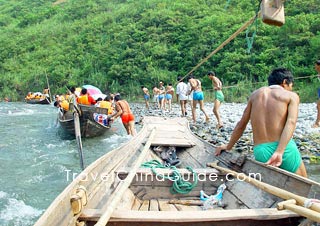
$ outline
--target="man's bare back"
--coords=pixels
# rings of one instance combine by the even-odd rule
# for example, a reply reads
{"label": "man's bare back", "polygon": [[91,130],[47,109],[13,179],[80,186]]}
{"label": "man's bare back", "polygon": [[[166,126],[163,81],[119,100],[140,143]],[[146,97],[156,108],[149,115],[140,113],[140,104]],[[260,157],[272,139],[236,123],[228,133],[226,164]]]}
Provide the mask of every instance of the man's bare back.
{"label": "man's bare back", "polygon": [[277,85],[274,85],[269,87],[263,87],[255,91],[251,96],[249,100],[250,106],[254,111],[250,110],[250,119],[252,127],[253,133],[253,137],[254,145],[269,142],[280,141],[281,136],[283,132],[286,132],[287,137],[288,141],[292,136],[295,129],[298,113],[299,98],[297,94],[293,92],[286,90],[282,87]]}

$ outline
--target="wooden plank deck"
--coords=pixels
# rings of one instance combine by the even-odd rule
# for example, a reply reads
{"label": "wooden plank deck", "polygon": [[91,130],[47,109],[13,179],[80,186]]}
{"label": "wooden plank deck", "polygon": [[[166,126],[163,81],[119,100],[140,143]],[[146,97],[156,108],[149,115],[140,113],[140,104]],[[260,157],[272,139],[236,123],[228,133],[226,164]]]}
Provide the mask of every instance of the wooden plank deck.
{"label": "wooden plank deck", "polygon": [[189,132],[188,134],[186,130],[188,126],[188,122],[186,119],[176,118],[171,119],[155,117],[147,117],[144,122],[150,129],[151,130],[152,128],[156,128],[156,133],[151,145],[154,146],[164,146],[187,147],[191,147],[197,145],[190,138]]}

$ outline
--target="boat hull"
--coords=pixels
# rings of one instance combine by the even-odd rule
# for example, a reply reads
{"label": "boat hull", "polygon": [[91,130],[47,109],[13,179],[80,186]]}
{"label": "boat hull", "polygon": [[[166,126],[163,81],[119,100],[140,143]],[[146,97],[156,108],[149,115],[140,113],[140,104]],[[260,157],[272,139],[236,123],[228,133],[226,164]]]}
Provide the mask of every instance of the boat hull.
{"label": "boat hull", "polygon": [[31,104],[38,104],[47,105],[51,104],[51,102],[49,98],[44,98],[46,99],[30,99],[26,100],[26,103]]}
{"label": "boat hull", "polygon": [[[79,117],[80,125],[81,137],[87,138],[100,136],[106,133],[110,128],[110,126],[105,126],[99,123],[94,120],[94,113],[98,113],[102,114],[107,112],[107,109],[98,108],[93,106],[89,106],[79,105]],[[65,112],[59,111],[58,116],[58,120],[61,128],[61,132],[60,132],[62,136],[68,138],[66,137],[74,138],[75,134],[74,115],[72,111]]]}

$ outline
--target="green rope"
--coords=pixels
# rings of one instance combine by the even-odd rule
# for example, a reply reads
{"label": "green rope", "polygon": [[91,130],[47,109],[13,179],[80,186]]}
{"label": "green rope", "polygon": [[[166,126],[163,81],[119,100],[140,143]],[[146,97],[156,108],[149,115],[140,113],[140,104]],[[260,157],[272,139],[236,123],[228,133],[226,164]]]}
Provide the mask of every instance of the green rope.
{"label": "green rope", "polygon": [[227,0],[225,7],[225,10],[229,7],[231,0]]}
{"label": "green rope", "polygon": [[[176,193],[183,194],[187,194],[196,186],[198,182],[198,178],[196,172],[190,167],[185,167],[192,173],[194,180],[194,182],[192,183],[183,179],[181,174],[178,169],[174,166],[166,166],[162,164],[157,160],[151,160],[151,161],[143,163],[142,166],[143,167],[147,168],[151,168],[151,171],[158,177],[169,180],[173,181],[172,187],[170,188],[170,192],[173,194],[178,194]],[[172,174],[171,174],[167,176],[156,172],[156,168],[168,169],[172,169]]]}
{"label": "green rope", "polygon": [[[257,18],[256,18],[254,23],[251,24],[246,31],[246,35],[247,47],[247,53],[250,53],[253,45],[254,39],[256,35],[258,24],[257,22]],[[251,37],[249,37],[249,35],[251,28],[253,24],[255,24],[255,28],[254,29]]]}
{"label": "green rope", "polygon": [[[256,35],[256,33],[258,29],[258,20],[257,20],[260,9],[261,4],[262,0],[260,0],[260,2],[256,10],[256,17],[254,22],[247,28],[246,33],[247,49],[247,53],[250,53],[253,45],[254,39]],[[249,37],[249,34],[251,29],[254,23],[255,25],[255,27],[251,37]]]}

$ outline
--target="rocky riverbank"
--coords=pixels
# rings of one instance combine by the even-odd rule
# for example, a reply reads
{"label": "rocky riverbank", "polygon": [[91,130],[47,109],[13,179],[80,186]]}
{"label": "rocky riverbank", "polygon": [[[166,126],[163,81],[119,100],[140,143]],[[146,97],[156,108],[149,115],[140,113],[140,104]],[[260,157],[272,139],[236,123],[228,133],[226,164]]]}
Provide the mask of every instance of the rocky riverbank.
{"label": "rocky riverbank", "polygon": [[[227,143],[236,124],[241,117],[246,104],[226,103],[222,104],[220,111],[222,119],[224,123],[224,127],[220,129],[216,129],[216,120],[212,112],[213,103],[205,103],[205,109],[210,118],[210,123],[205,123],[204,115],[202,113],[198,108],[197,113],[197,123],[192,123],[191,116],[191,109],[189,105],[187,108],[187,118],[189,121],[191,130],[198,136],[216,146]],[[320,163],[320,128],[311,128],[311,126],[314,122],[316,117],[316,105],[313,103],[308,104],[304,103],[299,106],[299,115],[296,129],[293,137],[297,144],[305,162]],[[179,104],[174,103],[171,111],[161,111],[151,107],[150,111],[146,109],[143,103],[136,103],[130,105],[136,117],[136,123],[139,124],[144,116],[176,117],[180,117],[181,113]],[[251,155],[253,146],[251,126],[249,123],[243,135],[234,148],[234,150]]]}

